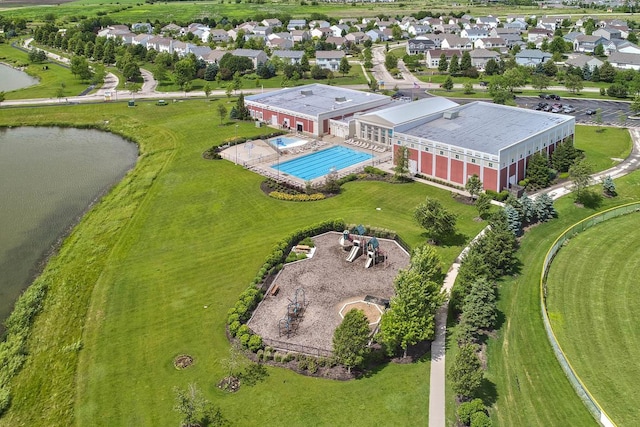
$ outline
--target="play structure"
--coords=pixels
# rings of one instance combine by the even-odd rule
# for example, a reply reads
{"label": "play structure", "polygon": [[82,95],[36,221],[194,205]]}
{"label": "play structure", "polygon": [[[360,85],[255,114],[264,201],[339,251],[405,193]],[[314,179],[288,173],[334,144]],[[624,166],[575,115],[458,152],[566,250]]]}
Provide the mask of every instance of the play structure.
{"label": "play structure", "polygon": [[365,269],[384,261],[385,257],[383,252],[379,247],[379,241],[373,236],[368,242],[364,234],[366,230],[363,225],[359,225],[351,231],[345,229],[338,243],[345,249],[350,251],[345,261],[351,262],[355,261],[360,255],[367,254]]}
{"label": "play structure", "polygon": [[303,288],[297,288],[293,300],[289,299],[289,303],[287,306],[287,312],[283,318],[278,321],[278,328],[279,338],[284,335],[288,338],[296,331],[300,322],[301,322],[306,304],[305,292]]}

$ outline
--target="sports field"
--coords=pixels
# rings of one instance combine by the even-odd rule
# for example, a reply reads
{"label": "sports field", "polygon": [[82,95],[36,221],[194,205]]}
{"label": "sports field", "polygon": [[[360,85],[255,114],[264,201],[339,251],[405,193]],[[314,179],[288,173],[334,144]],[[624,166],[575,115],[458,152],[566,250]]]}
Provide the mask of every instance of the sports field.
{"label": "sports field", "polygon": [[637,385],[640,380],[640,332],[637,321],[640,311],[640,289],[638,285],[637,274],[640,263],[640,251],[637,213],[612,219],[587,230],[571,239],[568,244],[560,250],[552,264],[548,279],[548,310],[556,336],[565,353],[579,376],[602,407],[619,426],[635,425],[640,417],[640,392]]}

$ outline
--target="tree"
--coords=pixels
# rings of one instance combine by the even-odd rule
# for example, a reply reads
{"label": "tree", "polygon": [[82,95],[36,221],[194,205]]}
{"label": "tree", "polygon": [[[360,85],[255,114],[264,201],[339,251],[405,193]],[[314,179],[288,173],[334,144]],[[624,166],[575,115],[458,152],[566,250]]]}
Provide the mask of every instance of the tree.
{"label": "tree", "polygon": [[480,335],[482,331],[489,332],[495,327],[497,319],[497,314],[496,289],[494,284],[484,278],[480,278],[472,284],[469,294],[464,299],[461,321],[467,324],[476,336]]}
{"label": "tree", "polygon": [[408,164],[408,149],[404,146],[398,146],[395,153],[394,160],[394,173],[397,180],[403,179],[407,175],[409,171]]}
{"label": "tree", "polygon": [[553,199],[546,193],[541,193],[535,200],[534,204],[536,212],[537,219],[541,222],[545,222],[557,216],[557,213],[553,205]]}
{"label": "tree", "polygon": [[530,189],[535,190],[549,186],[551,179],[551,172],[549,166],[549,160],[544,152],[535,152],[528,161],[526,172],[527,188]]}
{"label": "tree", "polygon": [[472,63],[470,53],[467,51],[465,51],[462,56],[460,64],[460,69],[462,72],[466,72],[468,70],[472,67]]}
{"label": "tree", "polygon": [[236,105],[237,119],[242,120],[248,120],[250,117],[250,113],[248,109],[245,104],[244,98],[244,94],[242,93],[241,93],[238,98]]}
{"label": "tree", "polygon": [[351,66],[346,56],[344,56],[341,60],[339,66],[339,72],[344,76],[348,74],[350,72]]}
{"label": "tree", "polygon": [[457,55],[454,54],[451,59],[449,66],[449,72],[452,76],[456,74],[460,71],[460,67],[459,62]]}
{"label": "tree", "polygon": [[219,103],[217,107],[218,116],[219,116],[221,126],[223,123],[223,122],[227,116],[227,109],[224,104],[220,103]]}
{"label": "tree", "polygon": [[448,69],[449,65],[445,53],[442,53],[440,56],[440,60],[438,66],[438,71],[442,72],[446,72]]}
{"label": "tree", "polygon": [[628,90],[626,86],[622,84],[615,83],[608,87],[607,89],[607,95],[612,97],[621,98],[626,98],[628,94]]}
{"label": "tree", "polygon": [[75,55],[71,60],[71,65],[70,69],[72,74],[73,74],[82,80],[89,80],[92,74],[87,60],[84,57]]}
{"label": "tree", "polygon": [[219,69],[217,64],[213,63],[211,63],[206,67],[204,75],[204,80],[210,81],[214,81],[216,78]]}
{"label": "tree", "polygon": [[637,35],[633,32],[629,32],[627,39],[627,41],[631,42],[632,43],[636,44],[638,43],[638,39]]}
{"label": "tree", "polygon": [[604,47],[602,44],[598,44],[595,48],[594,50],[594,54],[595,56],[599,56],[601,57],[605,55]]}
{"label": "tree", "polygon": [[573,164],[569,169],[569,176],[573,182],[573,189],[575,193],[577,201],[581,201],[585,190],[591,182],[591,174],[593,173],[593,169],[590,163],[583,159]]}
{"label": "tree", "polygon": [[509,89],[512,93],[514,89],[524,86],[526,83],[526,79],[527,77],[526,72],[523,68],[519,67],[515,67],[505,71],[503,74],[504,82],[505,87]]}
{"label": "tree", "polygon": [[604,61],[603,65],[599,68],[599,80],[602,81],[610,83],[614,81],[616,75],[616,71],[613,67],[608,61]]}
{"label": "tree", "polygon": [[438,200],[427,197],[425,201],[417,206],[414,211],[414,218],[427,232],[433,240],[437,242],[442,239],[445,235],[454,233],[456,224],[456,215],[444,208]]}
{"label": "tree", "polygon": [[499,211],[493,214],[489,221],[489,227],[483,236],[477,240],[472,246],[476,246],[476,248],[486,265],[487,279],[494,279],[510,273],[517,264],[517,260],[515,254],[517,247],[517,241],[515,236],[509,227],[507,216],[504,209],[500,209]]}
{"label": "tree", "polygon": [[537,217],[536,216],[536,211],[534,203],[530,197],[524,192],[518,201],[520,206],[521,221],[526,225],[530,224],[536,221]]}
{"label": "tree", "polygon": [[550,77],[556,76],[558,73],[558,68],[555,64],[554,60],[547,60],[543,65],[543,69],[545,74]]}
{"label": "tree", "polygon": [[565,82],[564,84],[567,89],[568,90],[573,93],[578,93],[583,89],[583,85],[582,78],[578,76],[571,74],[565,78]]}
{"label": "tree", "polygon": [[470,81],[468,81],[463,84],[464,92],[466,94],[472,94],[473,92],[473,83]]}
{"label": "tree", "polygon": [[483,185],[479,178],[476,174],[469,177],[465,185],[465,188],[469,193],[472,199],[475,200],[480,193],[481,193],[483,189]]}
{"label": "tree", "polygon": [[379,339],[389,354],[394,354],[398,348],[402,348],[406,357],[408,347],[422,341],[432,339],[435,334],[435,313],[444,301],[444,296],[440,291],[441,287],[439,283],[427,279],[415,269],[411,267],[407,270],[400,270],[394,281],[395,289],[395,297],[391,298],[390,307],[382,316],[380,328]]}
{"label": "tree", "polygon": [[610,197],[613,197],[617,195],[616,186],[611,176],[609,175],[608,175],[602,179],[603,190],[604,194]]}
{"label": "tree", "polygon": [[484,219],[489,213],[491,208],[491,203],[492,199],[490,195],[486,193],[481,193],[477,199],[476,198],[475,204],[479,217]]}
{"label": "tree", "polygon": [[463,425],[467,426],[471,424],[471,419],[473,415],[479,412],[485,413],[486,409],[482,400],[477,398],[468,402],[464,402],[459,405],[456,411],[459,420]]}
{"label": "tree", "polygon": [[453,364],[449,371],[449,378],[451,382],[453,390],[460,399],[466,400],[473,396],[479,390],[483,377],[483,373],[480,361],[476,354],[477,350],[477,346],[473,344],[465,344],[460,347]]}
{"label": "tree", "polygon": [[547,89],[549,85],[550,81],[548,77],[544,74],[534,74],[531,79],[531,83],[534,88],[540,91]]}
{"label": "tree", "polygon": [[92,85],[98,85],[103,83],[106,76],[106,70],[104,66],[104,65],[97,63],[93,65],[93,74],[90,81]]}
{"label": "tree", "polygon": [[447,76],[444,83],[443,82],[442,86],[446,91],[450,91],[452,90],[454,85],[453,80],[451,77],[452,76]]}
{"label": "tree", "polygon": [[566,52],[567,50],[567,46],[562,36],[556,36],[549,45],[549,52],[554,53],[558,53],[562,54]]}
{"label": "tree", "polygon": [[342,323],[336,328],[333,338],[333,348],[334,354],[337,359],[342,365],[346,366],[349,373],[351,372],[351,368],[358,366],[363,362],[368,349],[367,345],[371,331],[369,327],[369,320],[362,310],[353,309],[347,312],[344,317]]}
{"label": "tree", "polygon": [[223,417],[219,409],[215,408],[209,401],[202,396],[202,394],[195,384],[192,383],[185,389],[174,387],[175,401],[174,410],[182,416],[181,426],[186,427],[190,427],[198,425],[206,425],[211,427],[215,427],[228,425],[228,421]]}
{"label": "tree", "polygon": [[556,147],[552,154],[551,158],[551,162],[554,169],[560,172],[567,172],[569,168],[575,161],[579,157],[579,153],[574,147],[572,138],[571,138],[559,143]]}
{"label": "tree", "polygon": [[385,56],[385,66],[390,73],[393,70],[397,69],[398,63],[398,58],[392,54],[387,53]]}
{"label": "tree", "polygon": [[209,97],[212,91],[210,84],[208,82],[204,85],[203,89],[204,95],[205,93],[206,98],[210,98]]}
{"label": "tree", "polygon": [[500,73],[499,72],[499,66],[497,61],[492,58],[493,59],[489,59],[485,65],[485,73],[488,77],[489,76]]}
{"label": "tree", "polygon": [[196,74],[196,64],[189,57],[185,57],[174,64],[174,78],[177,85],[182,89],[186,82],[190,82],[195,78]]}
{"label": "tree", "polygon": [[513,206],[507,205],[504,208],[505,213],[507,218],[508,226],[510,230],[515,236],[519,236],[522,231],[522,223],[521,219],[520,214]]}

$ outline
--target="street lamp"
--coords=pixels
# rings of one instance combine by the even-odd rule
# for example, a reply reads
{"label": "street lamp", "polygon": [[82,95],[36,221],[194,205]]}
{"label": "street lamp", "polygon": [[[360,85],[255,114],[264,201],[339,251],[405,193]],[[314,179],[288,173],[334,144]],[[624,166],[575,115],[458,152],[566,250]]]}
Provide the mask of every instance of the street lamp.
{"label": "street lamp", "polygon": [[239,125],[237,123],[235,126],[235,148],[235,163],[238,164],[238,147],[237,134]]}

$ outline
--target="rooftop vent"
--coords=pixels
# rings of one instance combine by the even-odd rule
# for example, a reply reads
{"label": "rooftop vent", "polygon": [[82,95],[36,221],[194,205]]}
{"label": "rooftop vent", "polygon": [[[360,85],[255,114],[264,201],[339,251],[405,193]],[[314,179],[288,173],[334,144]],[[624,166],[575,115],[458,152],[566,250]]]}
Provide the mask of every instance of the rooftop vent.
{"label": "rooftop vent", "polygon": [[457,110],[454,110],[450,111],[445,111],[443,115],[443,118],[449,120],[451,120],[457,118],[459,115],[459,111]]}
{"label": "rooftop vent", "polygon": [[346,102],[346,97],[336,97],[335,100],[337,102]]}
{"label": "rooftop vent", "polygon": [[304,96],[309,96],[313,95],[313,91],[309,89],[305,89],[307,90],[301,90],[301,95]]}

